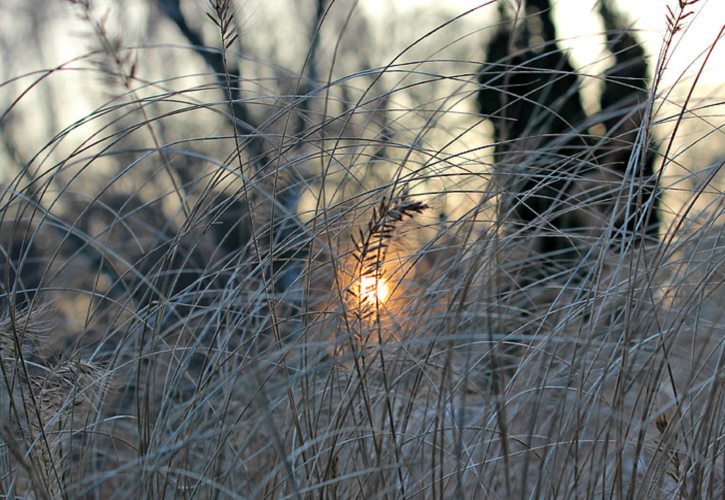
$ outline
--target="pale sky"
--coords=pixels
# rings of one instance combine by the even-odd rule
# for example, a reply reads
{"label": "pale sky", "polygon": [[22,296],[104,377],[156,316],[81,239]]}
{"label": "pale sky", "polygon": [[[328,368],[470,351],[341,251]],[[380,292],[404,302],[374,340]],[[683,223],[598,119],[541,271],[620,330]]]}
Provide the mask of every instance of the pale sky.
{"label": "pale sky", "polygon": [[[555,0],[554,7],[560,37],[567,40],[575,62],[580,65],[588,65],[602,49],[602,38],[595,35],[602,32],[602,26],[591,12],[595,7],[595,0]],[[666,81],[675,81],[680,72],[684,71],[697,55],[706,50],[715,40],[719,31],[725,22],[725,0],[703,0],[694,6],[698,14],[690,18],[690,25],[687,31],[679,36],[679,42]],[[656,55],[659,50],[665,27],[666,6],[677,4],[676,0],[617,0],[616,3],[620,10],[631,17],[636,29],[642,30],[641,37],[651,54]],[[444,2],[433,0],[361,0],[361,6],[372,15],[388,15],[391,9],[402,18],[410,11],[428,7],[460,13],[486,2],[479,0],[448,0]],[[705,84],[725,83],[725,40],[721,40],[701,80]],[[497,8],[493,4],[480,9],[476,14],[484,19]],[[694,73],[697,68],[691,68],[687,73]]]}

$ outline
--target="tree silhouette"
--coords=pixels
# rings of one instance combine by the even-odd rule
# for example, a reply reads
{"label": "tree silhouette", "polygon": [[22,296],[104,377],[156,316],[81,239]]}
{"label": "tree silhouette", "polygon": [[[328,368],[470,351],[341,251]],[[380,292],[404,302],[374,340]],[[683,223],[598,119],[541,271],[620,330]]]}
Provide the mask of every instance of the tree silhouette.
{"label": "tree silhouette", "polygon": [[[635,141],[643,117],[647,96],[646,83],[648,66],[643,49],[622,18],[603,0],[598,9],[607,30],[607,45],[614,63],[606,73],[604,89],[600,99],[601,111],[595,116],[587,117],[581,102],[579,79],[566,54],[559,45],[549,0],[528,0],[519,15],[513,17],[501,6],[501,26],[488,47],[488,60],[479,74],[478,110],[493,121],[495,145],[494,159],[499,179],[511,203],[502,207],[503,219],[513,219],[532,242],[538,258],[545,263],[533,272],[537,279],[571,267],[586,242],[592,243],[591,236],[610,231],[612,241],[627,241],[636,245],[643,235],[651,236],[657,233],[657,214],[652,210],[647,228],[640,230],[645,219],[644,203],[653,196],[653,156],[649,147],[645,157],[638,156]],[[597,124],[606,131],[600,136],[589,132]]]}

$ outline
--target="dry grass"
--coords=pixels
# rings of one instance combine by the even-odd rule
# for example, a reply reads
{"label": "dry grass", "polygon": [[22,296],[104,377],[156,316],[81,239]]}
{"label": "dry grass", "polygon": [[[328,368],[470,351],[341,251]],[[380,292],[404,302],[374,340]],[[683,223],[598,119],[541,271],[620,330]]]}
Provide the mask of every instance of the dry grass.
{"label": "dry grass", "polygon": [[[108,31],[109,21],[90,0],[68,2],[85,25],[89,53],[36,78],[42,82],[73,66],[99,79],[106,101],[20,162],[0,196],[1,305],[0,336],[0,496],[36,498],[114,497],[375,498],[721,498],[725,493],[725,371],[722,196],[716,185],[722,162],[671,185],[663,173],[676,158],[672,140],[690,116],[702,113],[689,94],[674,117],[659,108],[668,91],[659,86],[678,38],[698,6],[695,1],[674,3],[649,93],[632,85],[633,99],[615,113],[610,110],[553,137],[511,137],[504,96],[490,117],[465,112],[456,130],[439,125],[486,86],[503,95],[506,84],[486,83],[479,63],[455,61],[465,72],[436,74],[437,56],[410,63],[401,52],[389,64],[339,78],[322,74],[319,43],[329,23],[344,32],[352,11],[334,3],[318,2],[308,56],[299,74],[259,62],[259,76],[245,76],[252,62],[239,51],[239,14],[230,0],[212,0],[192,23],[175,0],[159,0],[161,11],[193,46],[128,48]],[[155,51],[201,60],[208,67],[200,85],[186,86],[183,74],[149,80],[143,60]],[[496,124],[499,141],[481,145],[467,135],[488,118]],[[662,191],[685,190],[682,211],[657,202],[656,181]],[[202,47],[202,24],[211,19],[219,49]],[[7,123],[35,84],[28,85],[0,116]],[[429,43],[457,21],[449,18],[412,45]],[[428,101],[425,92],[456,81],[449,97]],[[662,123],[675,124],[656,152],[652,132]],[[546,212],[527,219],[533,207],[552,192],[557,199]],[[411,109],[401,90],[421,92],[425,99]],[[612,29],[607,42],[614,46],[631,32]],[[712,134],[722,134],[722,116],[708,117]],[[659,217],[662,221],[656,238],[642,229]],[[649,151],[658,159],[652,175],[645,174]],[[516,11],[513,25],[532,15]],[[518,79],[515,67],[501,77]]]}

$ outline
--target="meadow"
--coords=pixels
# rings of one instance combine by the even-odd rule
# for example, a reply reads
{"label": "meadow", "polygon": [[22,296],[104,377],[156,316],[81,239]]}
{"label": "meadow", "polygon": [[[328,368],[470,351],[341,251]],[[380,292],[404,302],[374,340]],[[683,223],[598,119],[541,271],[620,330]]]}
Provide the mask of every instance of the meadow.
{"label": "meadow", "polygon": [[[600,30],[578,41],[560,36],[565,16],[550,0],[494,1],[436,9],[427,5],[397,18],[394,2],[323,0],[295,2],[136,0],[120,5],[93,0],[31,2],[18,18],[3,17],[0,113],[0,497],[19,498],[721,498],[725,493],[725,303],[723,84],[704,83],[704,73],[718,64],[725,24],[682,74],[671,70],[682,40],[696,31],[709,2],[670,0],[661,24],[659,53],[649,53],[620,2],[594,1],[589,14]],[[590,65],[581,65],[570,54],[579,42],[596,48]],[[26,63],[40,54],[52,61],[39,69]]]}

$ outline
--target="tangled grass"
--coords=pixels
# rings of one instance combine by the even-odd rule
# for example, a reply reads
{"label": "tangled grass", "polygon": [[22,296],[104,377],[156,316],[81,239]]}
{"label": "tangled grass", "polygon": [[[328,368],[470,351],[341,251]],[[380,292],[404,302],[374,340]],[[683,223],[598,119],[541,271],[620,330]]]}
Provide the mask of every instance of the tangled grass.
{"label": "tangled grass", "polygon": [[[298,73],[241,54],[238,14],[229,0],[211,0],[195,20],[174,0],[158,0],[158,12],[186,38],[187,46],[126,46],[91,0],[67,1],[82,23],[92,51],[56,67],[9,80],[2,87],[19,90],[0,116],[8,152],[13,115],[47,81],[74,72],[100,86],[104,102],[51,137],[26,160],[16,156],[0,198],[2,285],[0,328],[0,494],[7,497],[209,497],[722,498],[725,488],[722,191],[717,187],[722,161],[670,181],[665,169],[681,162],[672,142],[690,118],[710,125],[707,135],[722,136],[722,115],[686,96],[674,115],[662,103],[676,99],[660,84],[677,41],[699,5],[679,0],[669,11],[663,45],[649,88],[612,71],[601,78],[627,86],[635,98],[548,135],[532,126],[539,114],[517,122],[516,103],[538,100],[540,115],[560,115],[556,102],[506,84],[541,68],[530,53],[489,80],[482,60],[405,59],[471,12],[447,19],[385,64],[337,77],[334,54],[327,76],[321,70],[327,25],[337,29],[336,52],[355,9],[344,2],[317,2],[307,57]],[[146,61],[157,58],[195,60],[207,70],[154,77]],[[545,77],[567,82],[563,93],[578,97],[577,74],[572,68],[543,66]],[[484,90],[503,96],[487,112],[459,110]],[[518,5],[498,27],[525,25],[537,16]],[[610,50],[620,40],[633,40],[631,31],[607,25]],[[219,49],[205,46],[201,20],[211,22]],[[494,122],[494,138],[482,143],[475,129]],[[676,191],[682,208],[657,198]],[[557,52],[555,40],[543,38],[543,48]],[[655,137],[658,125],[669,125],[668,135]],[[413,107],[408,92],[424,96]]]}

